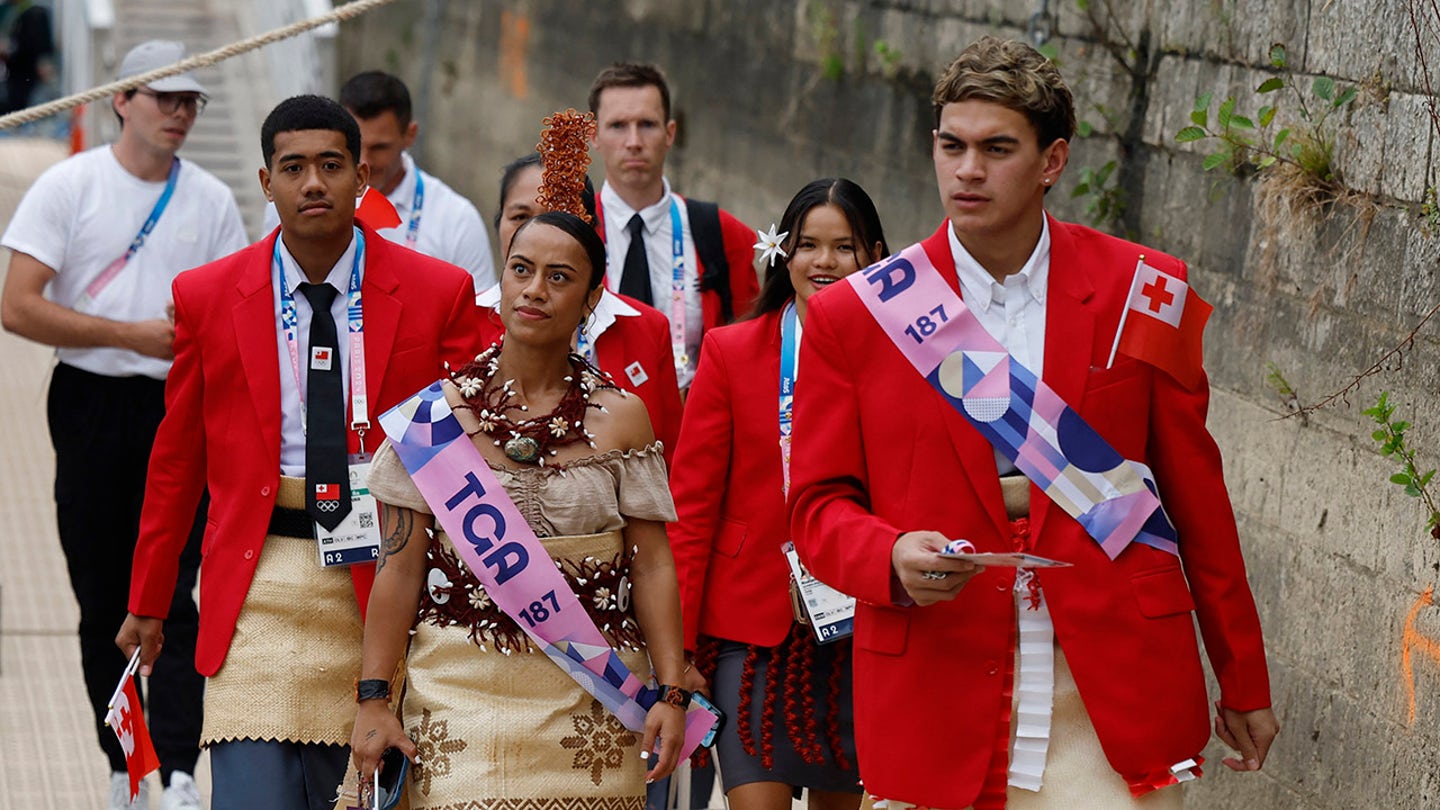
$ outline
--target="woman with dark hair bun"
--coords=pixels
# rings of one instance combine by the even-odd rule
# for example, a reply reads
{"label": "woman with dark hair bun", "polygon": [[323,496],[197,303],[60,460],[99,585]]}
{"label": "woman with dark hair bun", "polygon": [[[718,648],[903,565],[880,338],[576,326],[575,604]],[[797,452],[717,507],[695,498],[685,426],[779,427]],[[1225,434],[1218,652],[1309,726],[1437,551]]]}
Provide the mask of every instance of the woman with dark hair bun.
{"label": "woman with dark hair bun", "polygon": [[[659,311],[635,299],[604,289],[598,302],[587,315],[578,334],[576,350],[610,376],[617,386],[638,395],[647,407],[656,436],[662,441],[667,462],[672,461],[681,419],[681,403],[672,354],[669,320]],[[495,220],[502,256],[518,228],[547,209],[537,198],[543,177],[539,153],[532,153],[509,163],[502,172],[498,212]],[[489,329],[481,338],[486,344],[499,340],[504,331],[497,312],[499,285],[477,296],[477,304],[483,309],[482,321]],[[587,178],[579,200],[594,222],[595,214],[594,193]]]}
{"label": "woman with dark hair bun", "polygon": [[788,476],[789,393],[793,388],[806,305],[811,296],[888,254],[881,224],[870,196],[851,180],[829,178],[810,182],[793,197],[778,227],[760,241],[769,267],[755,310],[747,321],[707,332],[682,425],[670,481],[679,517],[670,535],[680,579],[687,650],[696,651],[696,666],[712,685],[713,700],[730,718],[716,742],[720,768],[731,810],[786,810],[801,788],[808,788],[811,810],[855,810],[861,798],[853,739],[848,638],[821,645],[792,612],[789,568],[783,548],[789,536],[785,498]]}
{"label": "woman with dark hair bun", "polygon": [[[642,810],[647,781],[666,777],[681,756],[689,698],[676,575],[665,531],[674,514],[662,453],[640,398],[618,389],[572,348],[572,336],[602,295],[605,249],[574,193],[585,163],[565,149],[552,173],[547,153],[546,190],[565,210],[544,211],[520,225],[507,243],[497,302],[506,338],[382,419],[414,418],[376,453],[368,486],[381,506],[381,551],[367,616],[351,752],[364,785],[390,747],[412,761],[408,789],[411,808],[563,806],[580,810]],[[653,672],[660,685],[652,706],[626,690],[625,670],[643,683]],[[390,705],[393,676],[402,665],[407,676],[401,725]],[[428,460],[447,453],[462,461],[437,472]],[[449,518],[466,497],[479,502],[458,522]],[[616,708],[609,688],[637,698]]]}

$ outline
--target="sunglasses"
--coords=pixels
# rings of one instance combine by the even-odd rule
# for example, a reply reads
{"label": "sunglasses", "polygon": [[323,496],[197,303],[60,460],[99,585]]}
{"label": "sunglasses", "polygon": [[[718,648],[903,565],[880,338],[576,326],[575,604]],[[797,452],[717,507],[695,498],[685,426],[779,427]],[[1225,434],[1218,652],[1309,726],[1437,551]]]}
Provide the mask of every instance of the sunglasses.
{"label": "sunglasses", "polygon": [[168,115],[174,113],[182,106],[197,115],[203,112],[209,99],[202,94],[187,92],[158,92],[143,88],[138,88],[136,93],[154,98],[157,106],[161,112]]}

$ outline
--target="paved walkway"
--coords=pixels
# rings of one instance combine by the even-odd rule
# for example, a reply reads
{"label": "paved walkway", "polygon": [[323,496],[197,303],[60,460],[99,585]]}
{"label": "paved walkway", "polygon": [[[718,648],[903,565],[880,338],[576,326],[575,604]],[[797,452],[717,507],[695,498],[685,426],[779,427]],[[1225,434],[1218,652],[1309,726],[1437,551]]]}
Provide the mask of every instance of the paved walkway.
{"label": "paved walkway", "polygon": [[[43,413],[53,351],[8,334],[0,334],[0,496],[0,693],[0,810],[104,810],[107,806],[108,766],[97,744],[80,671],[76,631],[78,612],[56,536],[53,496],[53,454]],[[256,132],[244,61],[236,60],[197,72],[210,91],[211,104],[198,121],[181,155],[205,167],[233,187],[252,234],[258,227],[260,204],[254,176]],[[143,39],[162,38],[184,40],[193,52],[202,52],[239,38],[234,6],[209,0],[116,0],[115,52],[122,54]],[[25,190],[44,169],[67,155],[66,146],[51,140],[0,138],[0,229],[7,223]],[[208,763],[203,755],[196,776],[208,804]],[[159,775],[150,778],[154,806],[159,807]],[[8,252],[0,251],[0,279],[8,266]],[[117,650],[116,679],[124,664]]]}

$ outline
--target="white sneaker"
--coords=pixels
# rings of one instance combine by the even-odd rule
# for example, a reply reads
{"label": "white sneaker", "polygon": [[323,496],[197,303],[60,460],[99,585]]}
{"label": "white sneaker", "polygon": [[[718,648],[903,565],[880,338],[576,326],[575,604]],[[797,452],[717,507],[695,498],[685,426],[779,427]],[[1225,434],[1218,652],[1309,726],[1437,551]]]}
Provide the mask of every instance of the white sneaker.
{"label": "white sneaker", "polygon": [[128,774],[124,772],[112,772],[110,785],[109,804],[110,810],[149,810],[150,805],[148,793],[148,784],[145,780],[140,782],[136,800],[132,804],[129,799],[130,791],[130,786]]}
{"label": "white sneaker", "polygon": [[194,780],[188,773],[176,771],[171,774],[170,784],[163,792],[161,799],[161,810],[203,810],[201,803],[201,798]]}

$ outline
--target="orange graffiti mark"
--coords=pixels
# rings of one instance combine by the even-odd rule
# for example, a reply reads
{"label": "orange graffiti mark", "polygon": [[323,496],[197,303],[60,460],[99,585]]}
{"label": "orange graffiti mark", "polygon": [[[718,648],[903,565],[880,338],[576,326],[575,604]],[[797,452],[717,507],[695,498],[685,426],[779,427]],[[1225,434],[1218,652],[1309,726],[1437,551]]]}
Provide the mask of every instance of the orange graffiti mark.
{"label": "orange graffiti mark", "polygon": [[1433,604],[1433,586],[1429,586],[1411,607],[1404,627],[1402,649],[1402,667],[1406,681],[1408,701],[1408,724],[1413,725],[1416,713],[1415,684],[1412,663],[1412,649],[1416,649],[1440,665],[1440,644],[1434,640],[1419,634],[1415,627],[1416,619],[1422,608]]}
{"label": "orange graffiti mark", "polygon": [[504,10],[501,14],[501,36],[499,46],[499,68],[502,84],[507,85],[512,96],[518,99],[525,99],[528,93],[528,83],[526,69],[526,61],[530,31],[530,20],[526,14]]}

